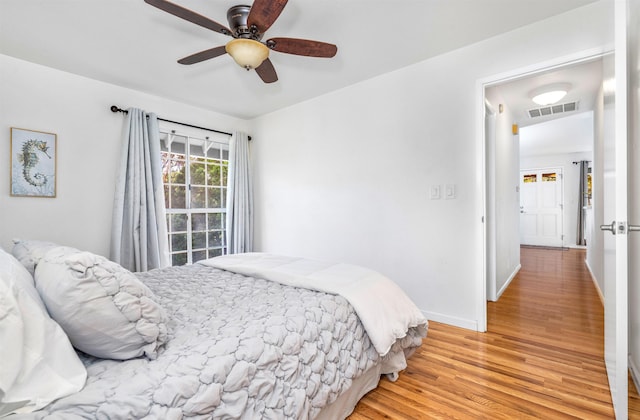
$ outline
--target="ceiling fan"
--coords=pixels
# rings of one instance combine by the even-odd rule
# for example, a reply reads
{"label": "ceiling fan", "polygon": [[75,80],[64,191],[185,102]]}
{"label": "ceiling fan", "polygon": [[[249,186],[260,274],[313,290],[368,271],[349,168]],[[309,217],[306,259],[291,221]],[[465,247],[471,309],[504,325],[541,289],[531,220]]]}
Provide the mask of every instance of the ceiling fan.
{"label": "ceiling fan", "polygon": [[336,45],[312,40],[280,37],[262,41],[264,34],[272,25],[281,13],[288,0],[255,0],[252,6],[242,5],[233,6],[227,12],[228,28],[202,15],[166,0],[143,0],[147,3],[171,14],[211,30],[234,38],[229,43],[193,54],[178,60],[178,63],[187,65],[197,63],[220,56],[227,53],[233,57],[237,64],[248,70],[254,69],[262,80],[266,83],[273,83],[279,79],[269,56],[269,50],[285,53],[304,56],[329,58],[335,56],[337,49]]}

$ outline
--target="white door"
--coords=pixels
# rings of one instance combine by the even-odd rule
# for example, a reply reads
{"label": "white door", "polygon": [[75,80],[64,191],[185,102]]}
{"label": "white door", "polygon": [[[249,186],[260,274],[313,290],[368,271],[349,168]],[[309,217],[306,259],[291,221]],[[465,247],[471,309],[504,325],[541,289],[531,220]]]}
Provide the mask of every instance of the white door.
{"label": "white door", "polygon": [[547,168],[545,169],[535,169],[521,170],[520,175],[520,236],[521,244],[559,247],[563,246],[563,233],[562,229],[563,211],[562,197],[563,185],[562,168]]}
{"label": "white door", "polygon": [[627,419],[628,415],[628,294],[627,226],[627,90],[626,29],[626,1],[615,1],[615,56],[606,56],[603,61],[603,80],[604,104],[603,123],[604,143],[603,178],[603,214],[604,224],[601,229],[610,231],[604,233],[605,356],[605,360],[614,409],[617,419]]}

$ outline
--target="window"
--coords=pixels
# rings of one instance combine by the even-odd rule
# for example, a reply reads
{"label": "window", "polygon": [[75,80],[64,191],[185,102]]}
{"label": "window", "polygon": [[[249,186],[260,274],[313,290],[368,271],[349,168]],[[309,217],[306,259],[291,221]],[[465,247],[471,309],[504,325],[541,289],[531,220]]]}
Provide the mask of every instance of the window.
{"label": "window", "polygon": [[226,254],[226,201],[228,166],[228,143],[207,138],[203,139],[160,130],[161,148],[165,202],[167,213],[167,224],[172,266],[190,264],[200,260]]}

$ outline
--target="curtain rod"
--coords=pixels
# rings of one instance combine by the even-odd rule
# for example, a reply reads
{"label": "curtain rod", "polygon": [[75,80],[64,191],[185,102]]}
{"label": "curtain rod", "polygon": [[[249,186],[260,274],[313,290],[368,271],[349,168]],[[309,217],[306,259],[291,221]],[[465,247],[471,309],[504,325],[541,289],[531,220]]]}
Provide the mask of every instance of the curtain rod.
{"label": "curtain rod", "polygon": [[[158,120],[162,121],[181,125],[190,127],[195,128],[227,135],[232,137],[232,133],[230,133],[214,129],[198,126],[186,123],[175,121],[157,117]],[[128,115],[128,111],[120,108],[114,105],[109,108],[113,113],[120,112]],[[249,142],[251,139],[251,135],[248,138]]]}

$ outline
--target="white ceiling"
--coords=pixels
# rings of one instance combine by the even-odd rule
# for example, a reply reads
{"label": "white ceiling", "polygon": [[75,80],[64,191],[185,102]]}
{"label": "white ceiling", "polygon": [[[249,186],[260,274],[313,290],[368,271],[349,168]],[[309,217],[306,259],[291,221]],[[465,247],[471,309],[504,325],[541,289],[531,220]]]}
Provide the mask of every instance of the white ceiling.
{"label": "white ceiling", "polygon": [[[602,83],[602,59],[598,58],[590,61],[566,66],[524,77],[489,88],[495,90],[506,106],[508,106],[517,124],[521,127],[538,124],[582,112],[592,111],[595,103],[599,88]],[[557,103],[578,102],[577,111],[567,114],[560,114],[530,118],[528,110],[542,107],[534,103],[531,99],[530,93],[537,88],[556,83],[567,83],[571,85],[567,95]]]}
{"label": "white ceiling", "polygon": [[[301,57],[272,52],[271,58],[279,77],[276,83],[264,84],[255,73],[243,70],[226,55],[191,66],[177,65],[176,60],[192,53],[227,43],[229,38],[168,14],[138,0],[1,0],[0,5],[0,53],[99,80],[241,118],[252,118],[341,88],[575,8],[596,0],[291,0],[275,23],[266,34],[265,39],[278,36],[312,39],[337,44],[339,53],[331,59]],[[240,0],[173,0],[177,3],[227,26],[226,11]],[[126,107],[136,104],[117,104]]]}
{"label": "white ceiling", "polygon": [[[583,152],[593,151],[593,112],[599,88],[602,84],[602,59],[598,58],[590,61],[566,66],[524,77],[488,88],[492,97],[497,97],[510,110],[514,120],[520,127],[520,156],[526,156]],[[528,114],[529,109],[541,107],[531,100],[531,91],[542,86],[558,83],[569,83],[571,87],[566,96],[559,103],[578,102],[577,111],[532,118]],[[495,108],[500,104],[491,104]]]}
{"label": "white ceiling", "polygon": [[520,129],[519,141],[520,143],[520,156],[523,157],[545,155],[555,155],[585,152],[593,152],[593,112],[582,112],[564,118],[547,121],[542,123],[528,126]]}

